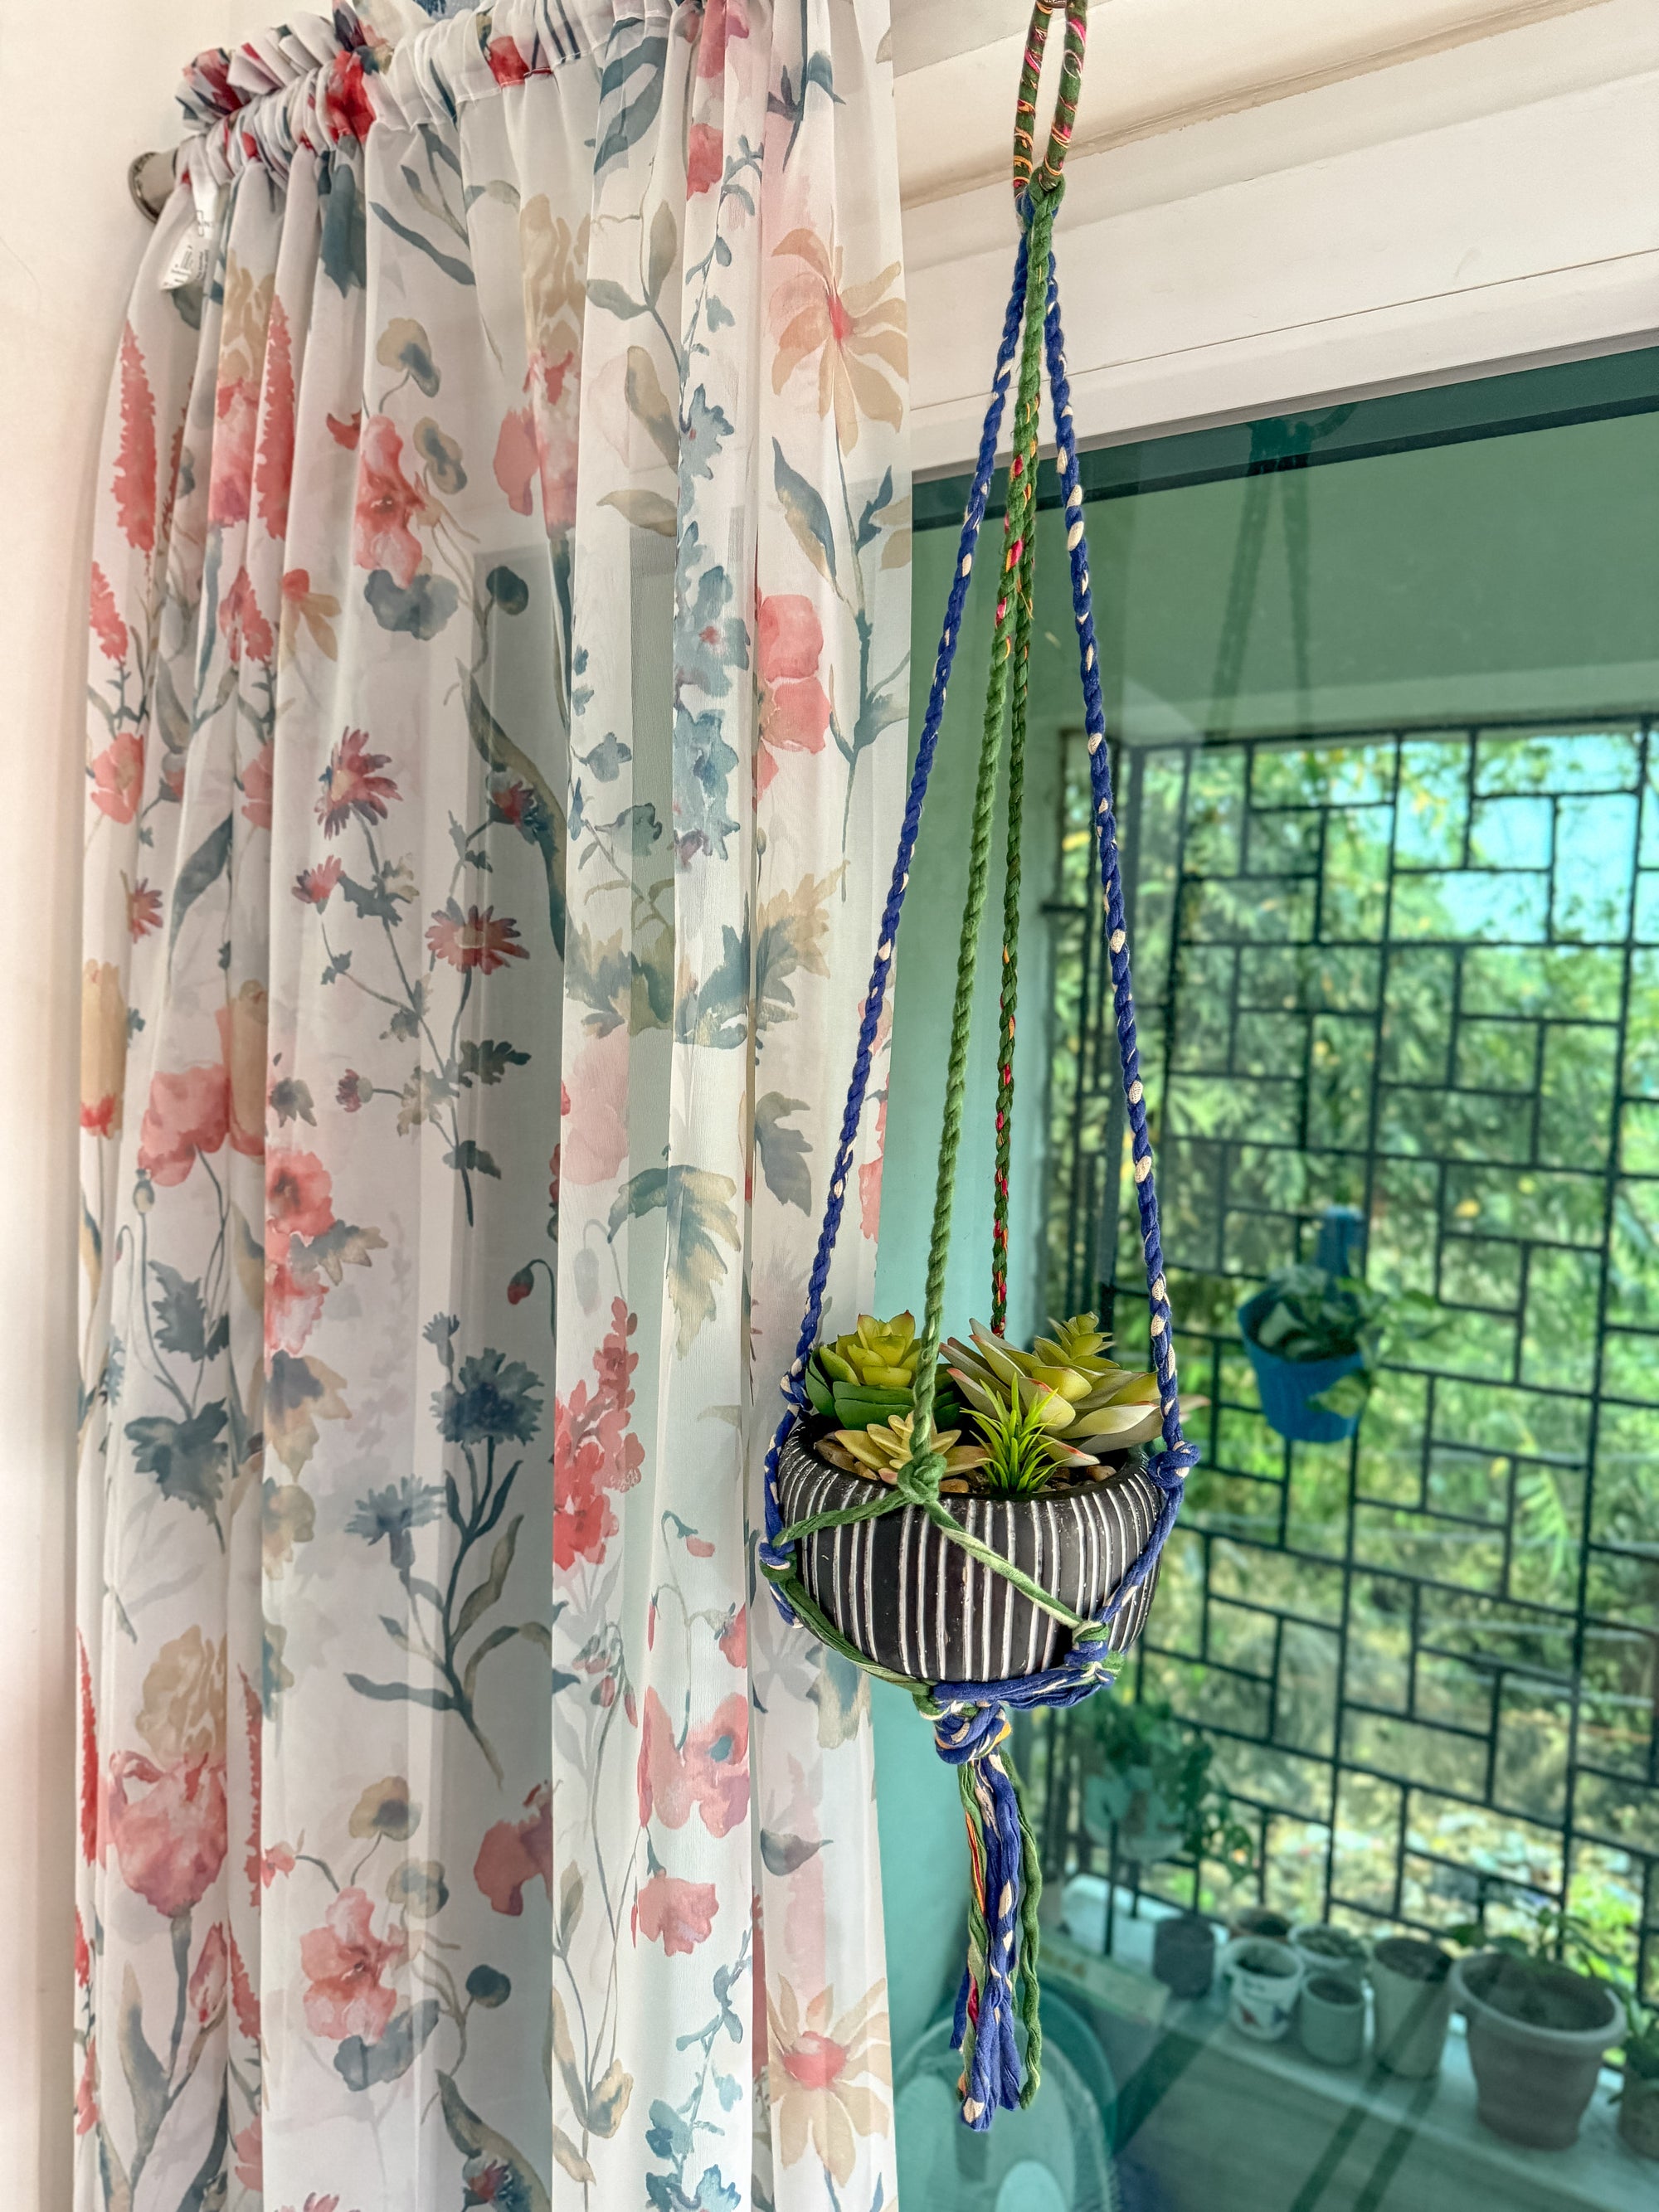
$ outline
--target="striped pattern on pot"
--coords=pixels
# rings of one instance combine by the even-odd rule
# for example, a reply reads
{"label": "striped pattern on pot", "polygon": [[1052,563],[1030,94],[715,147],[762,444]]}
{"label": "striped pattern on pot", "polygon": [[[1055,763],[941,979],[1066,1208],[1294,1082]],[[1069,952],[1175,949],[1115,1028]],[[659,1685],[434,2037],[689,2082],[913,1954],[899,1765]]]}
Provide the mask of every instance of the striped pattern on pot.
{"label": "striped pattern on pot", "polygon": [[[972,1558],[913,1505],[858,1522],[819,1531],[799,1543],[799,1568],[806,1592],[852,1644],[878,1665],[915,1681],[994,1681],[1039,1673],[1058,1663],[1073,1642],[1069,1631],[990,1567]],[[1097,1613],[1149,1540],[1161,1502],[1156,1485],[1138,1468],[1100,1484],[1022,1499],[949,1495],[940,1501],[973,1536],[1018,1565],[1081,1619]],[[818,1456],[799,1424],[784,1445],[778,1468],[779,1492],[787,1522],[854,1504],[869,1496],[867,1479],[840,1471]],[[1157,1578],[1153,1573],[1113,1622],[1106,1648],[1120,1653],[1134,1643],[1150,1610]]]}

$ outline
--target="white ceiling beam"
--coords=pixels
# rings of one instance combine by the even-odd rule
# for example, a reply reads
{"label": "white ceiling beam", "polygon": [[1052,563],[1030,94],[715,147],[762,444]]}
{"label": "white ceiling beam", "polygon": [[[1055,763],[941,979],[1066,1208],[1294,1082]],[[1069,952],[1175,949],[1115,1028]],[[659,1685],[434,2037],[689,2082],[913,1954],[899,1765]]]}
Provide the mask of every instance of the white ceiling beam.
{"label": "white ceiling beam", "polygon": [[[1085,441],[1117,441],[1659,341],[1659,6],[1652,0],[1595,0],[1593,4],[1164,131],[1073,154],[1057,236],[1077,430]],[[1017,234],[1001,167],[991,182],[907,204],[904,228],[911,318],[914,459],[923,472],[958,470],[974,453]],[[1103,25],[1163,9],[1178,15],[1188,0],[1110,0]],[[1237,0],[1242,12],[1261,11],[1267,0]]]}
{"label": "white ceiling beam", "polygon": [[[1606,0],[1096,0],[1073,150],[1085,155],[1265,104],[1552,18],[1606,5]],[[903,199],[916,205],[1004,175],[1008,167],[1013,97],[1030,11],[1026,0],[894,0],[894,46]]]}

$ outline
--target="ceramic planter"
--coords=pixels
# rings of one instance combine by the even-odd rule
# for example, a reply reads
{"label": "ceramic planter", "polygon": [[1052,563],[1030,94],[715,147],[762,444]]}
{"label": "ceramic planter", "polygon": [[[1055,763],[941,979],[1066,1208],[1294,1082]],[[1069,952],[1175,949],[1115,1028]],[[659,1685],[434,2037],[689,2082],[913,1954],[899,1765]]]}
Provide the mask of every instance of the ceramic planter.
{"label": "ceramic planter", "polygon": [[1618,2107],[1618,2131],[1620,2140],[1638,2155],[1659,2160],[1659,2074],[1643,2074],[1634,2069],[1627,2057]]}
{"label": "ceramic planter", "polygon": [[1200,1998],[1208,1994],[1213,1978],[1216,1954],[1215,1930],[1203,1914],[1185,1911],[1158,1921],[1154,1932],[1152,1969],[1154,1978],[1179,1998]]}
{"label": "ceramic planter", "polygon": [[1348,1931],[1326,1923],[1304,1923],[1292,1929],[1290,1938],[1310,1979],[1316,1976],[1336,1977],[1363,1989],[1370,1952],[1364,1942]]}
{"label": "ceramic planter", "polygon": [[1479,2118],[1497,2135],[1534,2148],[1559,2149],[1571,2146],[1595,2086],[1605,2050],[1619,2041],[1624,2028],[1622,2009],[1608,1987],[1562,1966],[1488,1951],[1459,1960],[1450,1978],[1454,2000],[1468,2021],[1469,2054],[1477,2084]]}
{"label": "ceramic planter", "polygon": [[1320,1361],[1297,1362],[1285,1358],[1256,1344],[1252,1331],[1273,1303],[1272,1293],[1263,1290],[1238,1308],[1238,1320],[1245,1346],[1255,1375],[1264,1416],[1274,1431],[1287,1440],[1328,1443],[1352,1437],[1358,1427],[1359,1414],[1344,1415],[1315,1406],[1311,1401],[1342,1377],[1360,1370],[1364,1363],[1359,1352]]}
{"label": "ceramic planter", "polygon": [[[904,1505],[854,1524],[817,1531],[799,1546],[799,1571],[807,1593],[852,1645],[878,1665],[910,1679],[928,1681],[990,1681],[1037,1673],[1056,1664],[1071,1645],[1070,1631],[989,1566],[971,1558],[914,1505]],[[1104,1480],[1018,1500],[953,1494],[940,1500],[957,1522],[1080,1617],[1097,1613],[1148,1542],[1158,1511],[1159,1492],[1137,1462]],[[828,1424],[799,1421],[784,1443],[777,1470],[784,1523],[868,1500],[870,1481],[832,1467],[812,1447]],[[1132,1596],[1113,1625],[1107,1648],[1119,1653],[1132,1644],[1145,1622],[1156,1585],[1156,1572]]]}
{"label": "ceramic planter", "polygon": [[1408,2079],[1428,2079],[1438,2071],[1451,2009],[1450,1956],[1437,1946],[1418,1938],[1395,1937],[1377,1943],[1371,1953],[1370,1974],[1376,2011],[1376,2054],[1378,2063],[1393,2073]]}
{"label": "ceramic planter", "polygon": [[1288,1943],[1260,1937],[1246,1937],[1229,1944],[1221,1954],[1220,1972],[1230,1985],[1228,2014],[1231,2024],[1254,2040],[1276,2041],[1285,2039],[1294,2016],[1304,1978],[1302,1964]]}
{"label": "ceramic planter", "polygon": [[1300,2039],[1306,2053],[1318,2063],[1336,2067],[1349,2067],[1358,2063],[1364,2048],[1365,2010],[1364,1990],[1358,1981],[1341,1974],[1316,1972],[1304,1984],[1298,2008]]}

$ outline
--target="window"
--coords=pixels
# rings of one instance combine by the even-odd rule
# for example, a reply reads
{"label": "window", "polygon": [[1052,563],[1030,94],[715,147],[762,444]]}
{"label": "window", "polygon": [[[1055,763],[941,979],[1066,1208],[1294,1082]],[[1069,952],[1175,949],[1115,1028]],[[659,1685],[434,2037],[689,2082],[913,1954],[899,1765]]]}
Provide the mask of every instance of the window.
{"label": "window", "polygon": [[[1221,1923],[1252,1902],[1370,1937],[1480,1923],[1494,1935],[1565,1904],[1620,1974],[1659,2003],[1659,353],[1635,354],[1091,453],[1084,468],[1141,1035],[1184,1389],[1209,1401],[1188,1426],[1204,1449],[1144,1642],[1115,1694],[1164,1698],[1199,1730],[1253,1843],[1253,1866],[1176,1856],[1135,1866],[1087,1793],[1092,1708],[1036,1722],[1025,1739],[1048,1877],[1070,1899],[1072,1954],[1111,1951],[1127,1982],[1057,1977],[1068,2116],[1087,2076],[1120,2185],[1139,2166],[1158,2203],[1262,2207],[1638,2204],[1653,2173],[1617,2140],[1606,2074],[1575,2150],[1542,2165],[1478,2124],[1461,2028],[1430,2091],[1300,2064],[1294,2034],[1267,2061],[1224,2030],[1216,1999],[1157,2023],[1133,2018],[1154,1918],[1195,1901]],[[1041,531],[1023,967],[1014,1327],[1098,1304],[1132,1346],[1146,1325],[1088,836],[1089,803],[1059,517],[1050,506]],[[1272,1269],[1307,1258],[1330,1207],[1356,1210],[1370,1282],[1434,1302],[1431,1332],[1390,1345],[1357,1436],[1341,1443],[1286,1443],[1265,1421],[1237,1311]],[[900,955],[883,1285],[919,1275],[927,1138],[947,949],[913,937]],[[963,487],[919,487],[915,666],[929,672]],[[969,801],[949,772],[937,780],[919,866],[947,908]],[[949,1321],[983,1311],[989,1200],[957,1223]],[[905,2050],[896,2046],[902,2172],[948,2205],[945,2170],[904,2118]],[[968,748],[978,712],[972,663],[959,672],[944,744]],[[889,1923],[903,1929],[913,1867],[888,1852]],[[896,2023],[924,1961],[914,1940],[894,1960]]]}

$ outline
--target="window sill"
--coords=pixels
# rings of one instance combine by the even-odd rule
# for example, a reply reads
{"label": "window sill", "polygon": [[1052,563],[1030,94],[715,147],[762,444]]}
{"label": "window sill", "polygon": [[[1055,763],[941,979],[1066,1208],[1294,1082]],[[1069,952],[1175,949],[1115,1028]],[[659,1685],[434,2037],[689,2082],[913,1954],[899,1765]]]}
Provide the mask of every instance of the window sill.
{"label": "window sill", "polygon": [[1311,2062],[1294,2040],[1264,2045],[1229,2027],[1219,1983],[1206,2000],[1173,2001],[1149,1977],[1153,1928],[1167,1909],[1144,1899],[1134,1918],[1128,1893],[1120,1890],[1111,1962],[1102,1960],[1105,1884],[1085,1875],[1066,1886],[1067,1931],[1044,1939],[1054,1986],[1087,2004],[1120,2086],[1118,2148],[1158,2175],[1175,2212],[1227,2201],[1231,2212],[1335,2212],[1349,2206],[1381,2207],[1384,2197],[1425,2212],[1654,2212],[1656,2166],[1628,2151],[1617,2137],[1616,2076],[1605,2070],[1574,2147],[1542,2152],[1508,2143],[1480,2124],[1462,2021],[1453,2019],[1438,2077],[1431,2084],[1397,2080],[1365,2063],[1343,2070]]}

